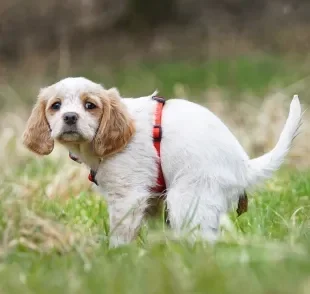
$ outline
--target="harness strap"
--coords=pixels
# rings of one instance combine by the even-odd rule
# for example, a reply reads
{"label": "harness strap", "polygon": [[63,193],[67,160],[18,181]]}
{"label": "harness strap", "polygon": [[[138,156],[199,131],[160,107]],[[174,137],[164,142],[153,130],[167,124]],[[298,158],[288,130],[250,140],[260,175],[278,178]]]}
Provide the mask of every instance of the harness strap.
{"label": "harness strap", "polygon": [[163,174],[160,159],[161,154],[160,151],[160,145],[162,137],[162,127],[161,123],[162,119],[162,111],[165,104],[165,99],[161,97],[155,96],[152,97],[153,100],[157,101],[157,106],[155,112],[155,121],[153,127],[153,144],[157,152],[158,158],[158,168],[157,185],[151,189],[153,192],[157,192],[159,193],[163,192],[166,188],[165,180]]}
{"label": "harness strap", "polygon": [[71,160],[72,158],[72,160],[77,162],[81,164],[82,163],[77,156],[76,156],[71,152],[69,150],[69,156]]}
{"label": "harness strap", "polygon": [[[97,181],[95,179],[96,173],[97,172],[91,169],[89,174],[88,177],[89,180],[97,185],[98,185]],[[69,151],[69,156],[71,160],[72,158],[72,160],[77,162],[81,164],[82,163],[79,159],[79,158],[75,156],[72,152]]]}

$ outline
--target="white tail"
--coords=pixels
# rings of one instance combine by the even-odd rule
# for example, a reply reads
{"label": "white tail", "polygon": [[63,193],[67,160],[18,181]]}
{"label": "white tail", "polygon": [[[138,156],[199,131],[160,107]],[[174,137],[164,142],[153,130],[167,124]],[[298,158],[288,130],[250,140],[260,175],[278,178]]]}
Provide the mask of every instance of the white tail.
{"label": "white tail", "polygon": [[248,164],[248,185],[251,186],[256,184],[271,177],[274,171],[276,171],[280,167],[292,144],[293,139],[297,136],[299,127],[300,127],[302,114],[301,113],[301,108],[299,100],[298,95],[294,95],[294,96],[290,105],[290,109],[288,117],[279,139],[274,149],[260,157],[253,159],[249,160]]}

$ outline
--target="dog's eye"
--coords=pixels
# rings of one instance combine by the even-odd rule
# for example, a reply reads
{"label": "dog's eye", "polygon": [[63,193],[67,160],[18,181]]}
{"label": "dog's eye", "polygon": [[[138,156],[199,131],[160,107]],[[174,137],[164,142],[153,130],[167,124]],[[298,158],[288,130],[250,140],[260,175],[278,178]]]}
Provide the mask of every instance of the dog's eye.
{"label": "dog's eye", "polygon": [[92,109],[96,108],[96,105],[90,102],[86,102],[85,104],[85,108],[88,109]]}
{"label": "dog's eye", "polygon": [[61,103],[60,102],[56,102],[51,105],[51,109],[55,110],[59,110],[61,106]]}

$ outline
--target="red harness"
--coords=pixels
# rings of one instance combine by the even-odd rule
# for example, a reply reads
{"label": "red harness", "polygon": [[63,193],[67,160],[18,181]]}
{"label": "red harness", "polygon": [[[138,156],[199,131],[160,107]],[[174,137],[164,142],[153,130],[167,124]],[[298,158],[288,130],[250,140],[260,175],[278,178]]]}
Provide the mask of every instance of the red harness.
{"label": "red harness", "polygon": [[[165,99],[161,97],[153,96],[152,99],[158,102],[157,103],[157,104],[155,112],[155,121],[153,127],[153,143],[158,155],[158,174],[156,186],[152,188],[153,193],[154,192],[159,193],[163,192],[166,188],[165,182],[161,166],[160,159],[160,145],[162,137],[162,128],[161,123],[162,113],[163,107],[165,103]],[[89,174],[88,177],[89,180],[97,185],[99,185],[98,184],[95,178],[97,172],[91,169]],[[79,159],[70,152],[69,153],[69,157],[73,160],[80,163]]]}
{"label": "red harness", "polygon": [[162,193],[166,188],[165,180],[163,174],[160,159],[161,154],[160,153],[160,145],[162,137],[162,127],[161,123],[162,115],[162,111],[165,104],[165,99],[161,97],[153,96],[152,99],[156,101],[157,101],[157,105],[155,113],[155,122],[153,126],[153,143],[158,155],[158,168],[157,185],[151,189],[153,192]]}

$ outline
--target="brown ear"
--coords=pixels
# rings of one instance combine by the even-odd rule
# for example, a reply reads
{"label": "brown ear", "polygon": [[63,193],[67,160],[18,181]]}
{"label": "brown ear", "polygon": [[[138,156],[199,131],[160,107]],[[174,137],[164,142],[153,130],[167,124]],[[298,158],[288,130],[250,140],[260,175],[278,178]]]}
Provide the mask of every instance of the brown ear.
{"label": "brown ear", "polygon": [[23,134],[23,143],[27,148],[36,153],[40,155],[47,155],[51,153],[54,147],[54,142],[50,135],[50,131],[48,123],[46,119],[45,112],[45,102],[39,99],[34,107],[26,125],[26,128]]}
{"label": "brown ear", "polygon": [[103,110],[100,124],[93,142],[94,152],[100,157],[104,157],[118,152],[124,149],[134,134],[135,130],[134,123],[130,117],[127,111],[125,106],[122,102],[117,89],[113,88],[102,93],[101,98],[103,105]]}

